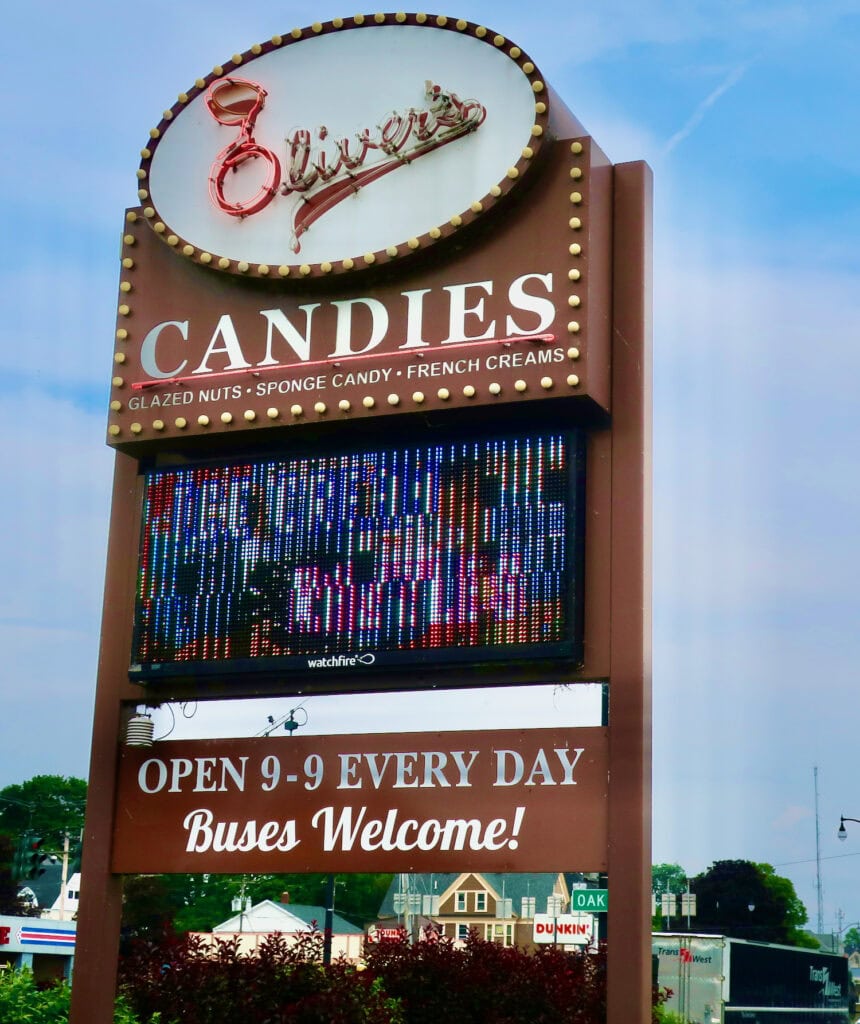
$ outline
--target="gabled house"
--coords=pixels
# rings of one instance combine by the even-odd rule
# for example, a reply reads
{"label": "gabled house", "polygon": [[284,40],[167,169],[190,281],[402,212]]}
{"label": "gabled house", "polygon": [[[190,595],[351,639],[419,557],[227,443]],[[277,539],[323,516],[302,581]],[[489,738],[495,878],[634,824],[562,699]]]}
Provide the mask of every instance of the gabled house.
{"label": "gabled house", "polygon": [[[240,951],[255,952],[266,938],[275,933],[280,933],[292,941],[314,929],[322,933],[325,926],[325,911],[323,907],[288,903],[288,896],[284,902],[266,900],[242,910],[214,927],[211,934],[204,934],[202,938],[227,939],[238,938]],[[349,922],[334,912],[332,924],[332,958],[344,957],[356,962],[361,957],[364,938],[364,931]]]}
{"label": "gabled house", "polygon": [[559,914],[569,912],[570,892],[564,873],[492,873],[464,872],[459,874],[395,875],[380,909],[377,929],[384,934],[385,929],[402,926],[415,938],[420,938],[423,927],[427,925],[457,943],[463,943],[473,929],[481,938],[507,946],[516,945],[525,948],[533,947],[533,924],[535,914]]}
{"label": "gabled house", "polygon": [[65,886],[61,885],[59,893],[51,906],[41,914],[42,918],[65,921],[72,921],[76,919],[79,902],[81,883],[81,873],[75,872],[67,881]]}

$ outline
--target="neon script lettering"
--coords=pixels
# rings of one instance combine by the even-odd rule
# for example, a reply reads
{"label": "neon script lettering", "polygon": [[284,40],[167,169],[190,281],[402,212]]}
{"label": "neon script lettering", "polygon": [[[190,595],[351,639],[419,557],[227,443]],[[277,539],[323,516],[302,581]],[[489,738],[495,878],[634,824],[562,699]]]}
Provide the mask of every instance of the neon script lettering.
{"label": "neon script lettering", "polygon": [[[291,216],[291,249],[300,252],[300,237],[318,219],[337,204],[387,174],[479,128],[486,118],[486,108],[475,99],[462,100],[455,94],[430,81],[425,81],[426,108],[389,113],[374,132],[366,128],[349,137],[332,138],[324,125],[313,131],[298,129],[287,138],[284,180],[278,154],[258,143],[254,136],[256,121],[265,104],[266,90],[256,83],[230,76],[213,82],[205,99],[211,114],[221,124],[238,128],[240,134],[218,154],[211,168],[209,182],[210,197],[217,208],[230,216],[247,217],[262,211],[278,194],[297,197]],[[260,160],[267,166],[257,193],[242,201],[228,198],[224,190],[227,177],[249,162]]]}

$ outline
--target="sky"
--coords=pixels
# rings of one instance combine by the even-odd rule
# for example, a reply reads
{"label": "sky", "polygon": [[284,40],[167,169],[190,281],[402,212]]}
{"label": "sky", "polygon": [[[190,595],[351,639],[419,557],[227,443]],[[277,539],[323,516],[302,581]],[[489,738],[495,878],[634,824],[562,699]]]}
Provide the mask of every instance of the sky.
{"label": "sky", "polygon": [[[545,1],[541,5],[462,0],[445,13],[487,25],[519,44],[613,162],[646,159],[655,175],[654,385],[654,862],[679,862],[692,876],[720,858],[768,862],[791,881],[817,925],[815,768],[817,772],[823,921],[827,932],[860,921],[860,824],[837,843],[839,814],[859,818],[857,674],[860,669],[860,463],[858,459],[860,347],[860,1],[798,3],[763,0]],[[0,787],[40,774],[87,775],[113,455],[104,444],[123,211],[136,203],[138,151],[178,92],[236,51],[295,27],[356,13],[326,1],[242,6],[218,0],[153,0],[144,7],[93,0],[69,5],[33,0],[4,14],[4,152],[0,164],[0,466],[4,498],[0,505]],[[309,699],[305,729],[321,733],[449,727],[459,717],[439,694],[409,698]],[[550,688],[457,698],[486,728],[592,723],[593,697]],[[255,735],[296,704],[275,699],[261,704],[178,709],[173,736]],[[160,711],[156,727],[167,732],[170,717]]]}

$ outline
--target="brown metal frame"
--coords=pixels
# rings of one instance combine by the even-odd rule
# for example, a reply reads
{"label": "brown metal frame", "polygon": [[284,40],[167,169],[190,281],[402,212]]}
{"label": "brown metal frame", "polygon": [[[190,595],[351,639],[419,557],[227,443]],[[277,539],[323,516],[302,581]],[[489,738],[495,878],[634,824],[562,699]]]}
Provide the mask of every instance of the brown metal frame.
{"label": "brown metal frame", "polygon": [[[588,443],[586,613],[592,620],[586,631],[585,669],[566,679],[609,680],[610,703],[609,738],[610,779],[608,847],[610,901],[607,1024],[646,1024],[650,1019],[651,984],[650,929],[651,711],[650,646],[650,531],[651,367],[650,324],[651,172],[643,162],[616,165],[614,175],[612,427],[594,430]],[[139,519],[138,460],[118,452],[116,459],[98,681],[96,694],[83,865],[83,893],[78,918],[76,963],[69,1024],[110,1024],[113,1018],[121,915],[122,879],[110,871],[119,746],[130,711],[149,696],[127,680]],[[500,679],[497,673],[486,684],[546,681],[521,675]],[[253,695],[215,686],[211,699]]]}
{"label": "brown metal frame", "polygon": [[642,161],[615,166],[614,212],[612,491],[611,516],[610,717],[609,884],[611,891],[608,915],[609,942],[607,1024],[651,1020],[651,932],[650,921],[651,827],[651,207],[651,171]]}

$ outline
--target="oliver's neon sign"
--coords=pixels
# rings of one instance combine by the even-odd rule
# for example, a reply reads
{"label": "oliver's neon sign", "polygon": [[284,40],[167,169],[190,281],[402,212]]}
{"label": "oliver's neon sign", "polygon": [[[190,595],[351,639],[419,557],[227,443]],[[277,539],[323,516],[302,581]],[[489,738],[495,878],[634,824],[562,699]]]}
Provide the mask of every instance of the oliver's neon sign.
{"label": "oliver's neon sign", "polygon": [[[261,212],[278,194],[299,196],[291,214],[291,249],[300,252],[300,237],[323,214],[373,181],[479,128],[486,118],[486,108],[474,99],[463,100],[430,81],[424,82],[428,107],[389,113],[375,132],[365,128],[350,137],[331,138],[325,125],[312,132],[306,129],[295,130],[286,140],[286,173],[282,179],[282,164],[276,152],[258,143],[254,137],[255,121],[265,105],[266,90],[256,82],[227,76],[212,83],[205,99],[210,113],[220,124],[239,128],[239,134],[218,155],[210,170],[209,193],[216,208],[229,215],[244,218]],[[266,166],[264,179],[255,194],[242,201],[231,200],[225,193],[225,181],[247,162],[262,160]]]}

